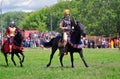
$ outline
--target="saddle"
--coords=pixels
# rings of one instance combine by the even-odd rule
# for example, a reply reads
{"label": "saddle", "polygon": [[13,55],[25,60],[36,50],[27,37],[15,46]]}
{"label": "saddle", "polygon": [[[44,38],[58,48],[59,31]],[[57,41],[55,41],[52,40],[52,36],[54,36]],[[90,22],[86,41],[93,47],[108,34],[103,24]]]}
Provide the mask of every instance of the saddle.
{"label": "saddle", "polygon": [[[58,47],[64,47],[64,43],[63,36],[63,32],[61,36],[60,35],[60,40],[58,42]],[[66,40],[70,39],[71,34],[68,32],[67,31],[68,39]]]}
{"label": "saddle", "polygon": [[61,38],[58,42],[58,47],[63,47],[64,46],[63,42],[64,44],[64,40]]}

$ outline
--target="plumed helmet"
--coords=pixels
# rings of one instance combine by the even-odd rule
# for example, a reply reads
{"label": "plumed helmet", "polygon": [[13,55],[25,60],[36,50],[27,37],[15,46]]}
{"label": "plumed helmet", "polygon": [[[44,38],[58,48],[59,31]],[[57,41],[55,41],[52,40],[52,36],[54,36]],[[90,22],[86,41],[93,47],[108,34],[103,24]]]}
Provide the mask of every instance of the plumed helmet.
{"label": "plumed helmet", "polygon": [[64,12],[64,14],[69,14],[70,12],[70,10],[69,9],[65,9]]}

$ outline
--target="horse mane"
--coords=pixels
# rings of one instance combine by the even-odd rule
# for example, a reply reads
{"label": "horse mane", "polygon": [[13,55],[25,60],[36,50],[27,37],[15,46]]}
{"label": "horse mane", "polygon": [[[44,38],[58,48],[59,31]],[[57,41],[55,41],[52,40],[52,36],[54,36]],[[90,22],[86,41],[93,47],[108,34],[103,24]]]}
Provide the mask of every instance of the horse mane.
{"label": "horse mane", "polygon": [[16,46],[21,46],[23,39],[24,39],[20,31],[19,30],[15,36],[14,35],[13,41]]}
{"label": "horse mane", "polygon": [[74,29],[71,35],[71,37],[74,41],[76,43],[80,43],[81,39],[81,36],[85,36],[84,37],[86,36],[86,32],[84,28],[84,26],[81,22],[77,21],[75,21],[74,17],[71,21],[72,28],[73,26],[74,28]]}
{"label": "horse mane", "polygon": [[81,34],[84,38],[86,36],[86,32],[84,26],[81,22],[77,21],[77,28],[80,29]]}
{"label": "horse mane", "polygon": [[78,20],[77,22],[73,16],[71,19],[71,26],[74,26],[75,29],[73,30],[78,31],[82,34],[81,35],[85,37],[86,36],[86,32],[84,28],[84,25],[80,22]]}

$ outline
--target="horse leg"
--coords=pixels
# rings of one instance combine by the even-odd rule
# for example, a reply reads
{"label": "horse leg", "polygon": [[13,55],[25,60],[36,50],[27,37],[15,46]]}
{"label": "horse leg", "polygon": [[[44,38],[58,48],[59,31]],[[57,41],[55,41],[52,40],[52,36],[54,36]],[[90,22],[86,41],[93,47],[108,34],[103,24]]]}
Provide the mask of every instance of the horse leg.
{"label": "horse leg", "polygon": [[20,66],[23,67],[21,59],[18,53],[15,53],[18,58],[19,58],[20,62]]}
{"label": "horse leg", "polygon": [[74,63],[73,52],[70,52],[71,61],[72,65],[72,69],[74,67]]}
{"label": "horse leg", "polygon": [[8,64],[7,53],[4,53],[5,60],[8,67]]}
{"label": "horse leg", "polygon": [[82,54],[83,50],[81,49],[79,53],[79,54],[81,58],[84,63],[84,64],[87,68],[88,66],[85,60],[84,59],[83,52]]}
{"label": "horse leg", "polygon": [[64,53],[61,53],[60,56],[59,60],[60,59],[61,66],[63,67],[62,58],[63,60]]}
{"label": "horse leg", "polygon": [[23,52],[20,52],[20,53],[22,56],[22,60],[21,60],[23,64],[24,60],[25,56],[24,56]]}
{"label": "horse leg", "polygon": [[52,46],[52,51],[50,56],[50,60],[48,64],[47,65],[48,68],[51,64],[52,59],[56,50],[57,50],[57,47],[55,45],[53,48]]}
{"label": "horse leg", "polygon": [[14,53],[11,54],[11,59],[14,65],[16,66],[16,64],[14,60]]}

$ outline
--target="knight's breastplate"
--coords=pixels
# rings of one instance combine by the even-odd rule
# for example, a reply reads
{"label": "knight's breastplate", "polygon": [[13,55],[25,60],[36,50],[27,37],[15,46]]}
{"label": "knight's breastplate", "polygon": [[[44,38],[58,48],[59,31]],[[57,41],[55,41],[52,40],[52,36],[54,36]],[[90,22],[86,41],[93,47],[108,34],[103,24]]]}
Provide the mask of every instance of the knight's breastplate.
{"label": "knight's breastplate", "polygon": [[9,27],[9,32],[10,30],[9,34],[10,36],[14,36],[15,34],[15,32],[16,28],[14,26],[13,28]]}
{"label": "knight's breastplate", "polygon": [[64,27],[68,27],[69,28],[65,30],[67,31],[70,31],[71,29],[71,21],[69,20],[64,19],[64,25],[63,23]]}

